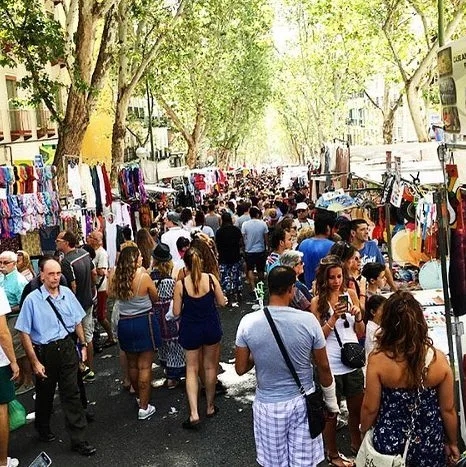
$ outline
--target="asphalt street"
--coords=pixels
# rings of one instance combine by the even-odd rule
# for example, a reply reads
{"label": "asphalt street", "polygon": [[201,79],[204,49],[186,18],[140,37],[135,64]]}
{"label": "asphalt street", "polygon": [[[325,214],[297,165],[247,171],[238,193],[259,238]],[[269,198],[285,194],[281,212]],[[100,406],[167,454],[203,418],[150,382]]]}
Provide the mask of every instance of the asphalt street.
{"label": "asphalt street", "polygon": [[[96,380],[86,384],[87,394],[95,412],[95,421],[88,426],[88,440],[99,449],[94,457],[85,458],[71,451],[58,396],[55,400],[52,428],[58,439],[51,443],[39,443],[32,423],[10,434],[10,456],[19,458],[21,466],[27,466],[41,451],[45,451],[51,458],[54,466],[67,467],[81,466],[196,467],[224,466],[235,467],[256,466],[252,421],[252,402],[254,397],[255,377],[253,371],[239,378],[234,371],[234,342],[237,326],[242,316],[251,311],[252,301],[235,308],[228,306],[220,311],[224,332],[222,347],[221,363],[225,371],[219,378],[228,388],[228,394],[218,397],[216,401],[220,411],[216,417],[202,420],[201,428],[195,432],[184,430],[181,425],[188,415],[186,394],[183,385],[170,391],[163,386],[163,373],[159,367],[154,368],[153,377],[161,386],[152,390],[151,403],[156,406],[157,412],[151,419],[143,421],[137,420],[137,408],[134,396],[122,389],[117,347],[113,347],[95,356]],[[339,433],[341,449],[345,454],[350,454],[346,428]],[[18,398],[31,413],[35,409],[31,392]],[[205,413],[205,399],[201,397],[200,414]]]}

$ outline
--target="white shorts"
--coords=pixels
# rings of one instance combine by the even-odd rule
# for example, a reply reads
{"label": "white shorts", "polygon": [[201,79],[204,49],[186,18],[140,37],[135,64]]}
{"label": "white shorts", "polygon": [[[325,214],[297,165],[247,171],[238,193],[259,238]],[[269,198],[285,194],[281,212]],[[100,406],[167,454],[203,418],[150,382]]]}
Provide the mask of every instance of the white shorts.
{"label": "white shorts", "polygon": [[94,327],[93,310],[93,306],[92,306],[86,310],[86,314],[82,321],[83,330],[86,343],[90,343],[93,339]]}
{"label": "white shorts", "polygon": [[302,395],[290,400],[276,403],[263,403],[255,400],[253,405],[254,423],[254,431],[257,454],[257,462],[264,467],[312,467],[324,460],[324,452],[322,434],[312,440],[310,436],[305,402]]}

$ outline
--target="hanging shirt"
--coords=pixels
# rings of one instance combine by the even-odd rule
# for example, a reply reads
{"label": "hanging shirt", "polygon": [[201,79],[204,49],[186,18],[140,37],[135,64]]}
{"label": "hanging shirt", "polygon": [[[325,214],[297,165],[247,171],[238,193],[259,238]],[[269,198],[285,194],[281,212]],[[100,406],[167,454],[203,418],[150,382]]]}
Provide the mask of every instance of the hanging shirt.
{"label": "hanging shirt", "polygon": [[68,186],[71,192],[74,199],[81,199],[82,195],[81,194],[81,182],[79,165],[76,163],[69,163],[67,172],[68,182]]}

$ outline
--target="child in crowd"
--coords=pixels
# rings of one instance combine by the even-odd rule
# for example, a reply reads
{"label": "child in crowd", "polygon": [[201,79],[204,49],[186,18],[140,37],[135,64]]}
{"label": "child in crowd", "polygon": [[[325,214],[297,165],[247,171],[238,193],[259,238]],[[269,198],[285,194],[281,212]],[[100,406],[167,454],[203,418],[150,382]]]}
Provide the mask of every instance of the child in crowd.
{"label": "child in crowd", "polygon": [[374,295],[380,295],[381,291],[386,284],[385,270],[385,266],[379,263],[368,263],[363,266],[362,272],[362,276],[366,278],[367,281],[366,298],[367,299]]}
{"label": "child in crowd", "polygon": [[365,310],[364,319],[366,326],[365,348],[366,354],[366,362],[369,355],[374,349],[376,340],[375,336],[379,328],[382,319],[383,309],[384,303],[386,302],[386,298],[380,295],[373,295],[367,300]]}

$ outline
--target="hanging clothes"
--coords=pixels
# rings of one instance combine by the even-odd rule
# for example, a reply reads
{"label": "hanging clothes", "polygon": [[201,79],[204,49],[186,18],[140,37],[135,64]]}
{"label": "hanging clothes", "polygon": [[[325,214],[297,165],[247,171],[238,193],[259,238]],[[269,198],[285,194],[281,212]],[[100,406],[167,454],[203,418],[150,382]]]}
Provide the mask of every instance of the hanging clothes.
{"label": "hanging clothes", "polygon": [[89,165],[85,164],[80,164],[80,170],[81,192],[84,193],[87,208],[92,209],[96,209],[96,199],[95,192],[92,179],[91,172]]}

